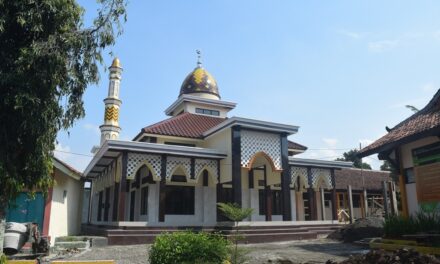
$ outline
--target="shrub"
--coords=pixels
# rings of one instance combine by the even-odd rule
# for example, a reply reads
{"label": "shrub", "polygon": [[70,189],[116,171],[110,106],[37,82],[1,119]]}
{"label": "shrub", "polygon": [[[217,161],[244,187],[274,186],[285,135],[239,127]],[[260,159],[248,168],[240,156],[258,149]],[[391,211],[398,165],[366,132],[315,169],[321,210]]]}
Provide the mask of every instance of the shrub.
{"label": "shrub", "polygon": [[440,233],[440,212],[437,210],[426,210],[423,208],[415,214],[407,218],[399,216],[390,216],[385,219],[384,228],[384,232],[386,237],[402,237],[402,235],[407,235],[419,233]]}
{"label": "shrub", "polygon": [[151,264],[194,263],[222,263],[229,258],[228,249],[230,242],[221,236],[216,234],[211,234],[203,232],[197,233],[187,231],[183,232],[167,233],[156,237],[155,241],[150,250],[149,255],[149,260]]}
{"label": "shrub", "polygon": [[0,253],[0,264],[6,264],[7,263],[7,259],[6,255],[5,255],[2,253]]}

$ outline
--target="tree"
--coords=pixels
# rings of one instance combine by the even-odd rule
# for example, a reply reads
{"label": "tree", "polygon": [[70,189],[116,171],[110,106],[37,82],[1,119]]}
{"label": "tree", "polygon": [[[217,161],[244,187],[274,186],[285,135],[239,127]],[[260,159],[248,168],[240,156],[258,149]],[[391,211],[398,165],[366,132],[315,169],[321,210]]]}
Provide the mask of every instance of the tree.
{"label": "tree", "polygon": [[370,170],[372,169],[370,165],[370,164],[361,161],[361,160],[358,156],[359,150],[355,149],[353,149],[351,150],[343,153],[343,157],[341,158],[337,158],[336,161],[344,161],[353,162],[353,166],[356,168],[361,168]]}
{"label": "tree", "polygon": [[384,171],[388,171],[390,172],[390,176],[397,184],[399,181],[399,176],[397,170],[394,165],[387,160],[386,159],[380,167],[380,170]]}
{"label": "tree", "polygon": [[13,200],[23,190],[39,190],[46,191],[52,184],[52,158],[57,132],[62,129],[67,129],[73,125],[74,121],[84,116],[83,94],[88,85],[98,83],[99,79],[98,67],[103,64],[102,53],[106,47],[113,45],[117,36],[122,33],[122,24],[126,19],[125,0],[97,0],[101,6],[91,28],[86,28],[83,23],[84,9],[74,0],[24,0],[18,1],[0,0],[0,115],[0,224],[0,250],[2,249],[5,212],[9,201]]}
{"label": "tree", "polygon": [[230,203],[217,203],[219,209],[229,220],[234,221],[235,227],[235,233],[232,238],[234,245],[234,249],[232,252],[232,263],[234,264],[245,263],[245,252],[241,252],[238,248],[238,243],[242,238],[239,233],[239,228],[238,223],[242,221],[248,217],[252,214],[253,210],[252,208],[242,208],[239,205]]}

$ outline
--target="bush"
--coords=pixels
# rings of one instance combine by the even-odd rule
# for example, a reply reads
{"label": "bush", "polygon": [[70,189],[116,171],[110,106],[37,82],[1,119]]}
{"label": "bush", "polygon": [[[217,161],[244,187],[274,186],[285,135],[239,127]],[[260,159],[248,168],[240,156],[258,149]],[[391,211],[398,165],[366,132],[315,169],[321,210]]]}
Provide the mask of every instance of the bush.
{"label": "bush", "polygon": [[404,235],[407,235],[421,233],[435,233],[440,234],[440,212],[437,210],[430,210],[430,211],[422,209],[414,215],[406,218],[399,216],[391,216],[385,219],[384,228],[384,232],[386,237],[400,238]]}
{"label": "bush", "polygon": [[2,253],[0,253],[0,264],[6,264],[7,263],[7,259],[6,255],[5,255]]}
{"label": "bush", "polygon": [[151,264],[194,263],[222,263],[229,258],[228,249],[230,242],[221,236],[216,234],[211,234],[202,232],[198,233],[194,233],[189,231],[183,232],[167,233],[156,237],[155,241],[150,250],[149,255],[149,260]]}

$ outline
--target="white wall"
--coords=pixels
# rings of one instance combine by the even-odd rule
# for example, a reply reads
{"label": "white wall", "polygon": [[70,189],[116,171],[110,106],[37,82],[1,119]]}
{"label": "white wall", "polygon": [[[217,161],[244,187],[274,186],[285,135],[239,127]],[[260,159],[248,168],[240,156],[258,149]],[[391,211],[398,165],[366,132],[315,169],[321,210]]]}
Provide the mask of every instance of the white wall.
{"label": "white wall", "polygon": [[[80,233],[80,228],[82,212],[83,186],[82,182],[64,174],[55,168],[55,184],[53,188],[52,199],[49,228],[49,235],[53,244],[55,237],[71,235],[76,235]],[[64,198],[64,193],[66,190],[66,195]]]}

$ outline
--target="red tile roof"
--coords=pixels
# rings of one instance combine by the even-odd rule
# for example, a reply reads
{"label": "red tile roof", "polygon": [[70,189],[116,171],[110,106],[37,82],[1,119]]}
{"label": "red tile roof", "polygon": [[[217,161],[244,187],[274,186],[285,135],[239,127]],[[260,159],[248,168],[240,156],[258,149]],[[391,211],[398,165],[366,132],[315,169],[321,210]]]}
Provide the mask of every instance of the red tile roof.
{"label": "red tile roof", "polygon": [[335,170],[336,189],[347,189],[347,185],[351,185],[353,190],[363,190],[364,186],[368,190],[373,190],[378,191],[382,189],[382,182],[390,180],[390,173],[385,171],[362,170],[360,169],[342,169],[340,170]]}
{"label": "red tile roof", "polygon": [[364,157],[373,154],[391,150],[400,144],[404,144],[422,137],[430,136],[432,134],[436,135],[440,127],[440,90],[438,90],[431,101],[424,108],[400,123],[390,130],[389,133],[384,136],[360,151],[360,156]]}
{"label": "red tile roof", "polygon": [[307,147],[298,143],[292,141],[288,141],[288,149],[303,150],[303,151],[307,150]]}
{"label": "red tile roof", "polygon": [[214,117],[203,115],[187,113],[185,113],[175,116],[157,123],[146,127],[142,129],[141,133],[155,134],[160,135],[174,136],[178,137],[197,138],[203,138],[202,134],[206,131],[212,128],[225,121],[227,118]]}

